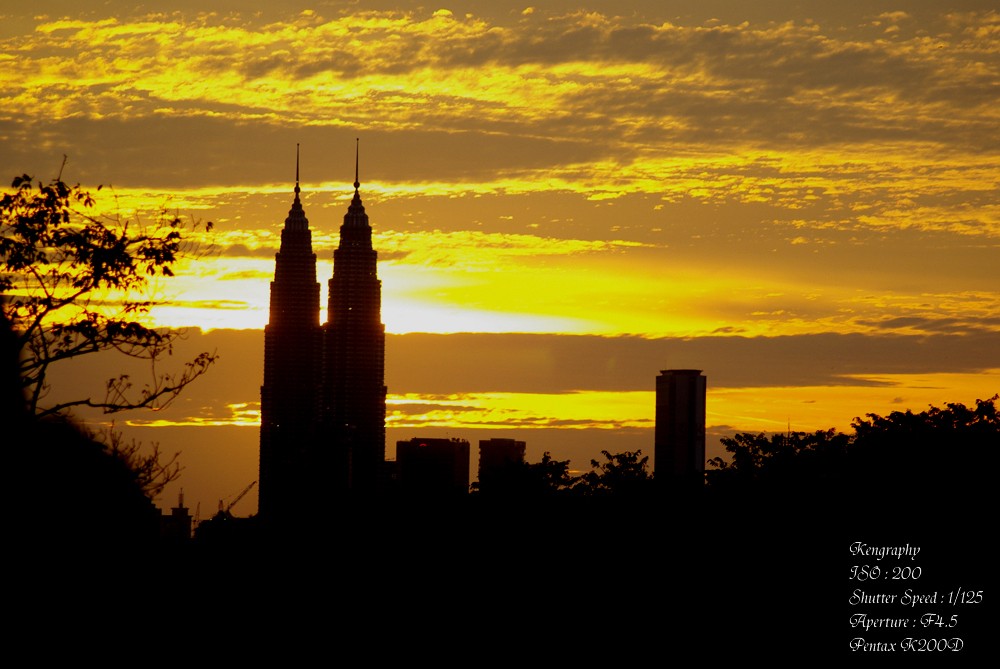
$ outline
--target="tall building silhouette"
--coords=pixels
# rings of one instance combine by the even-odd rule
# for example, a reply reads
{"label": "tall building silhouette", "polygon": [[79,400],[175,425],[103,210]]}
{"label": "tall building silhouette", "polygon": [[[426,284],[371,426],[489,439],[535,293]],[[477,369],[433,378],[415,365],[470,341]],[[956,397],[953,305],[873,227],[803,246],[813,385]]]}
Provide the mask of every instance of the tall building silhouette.
{"label": "tall building silhouette", "polygon": [[657,481],[698,484],[704,483],[705,458],[706,379],[700,370],[678,369],[674,370],[663,370],[656,380],[656,398],[654,464]]}
{"label": "tall building silhouette", "polygon": [[376,273],[377,254],[372,245],[372,230],[359,193],[358,157],[356,152],[355,192],[341,227],[339,246],[334,252],[334,271],[329,283],[328,321],[324,326],[323,391],[323,433],[320,448],[332,474],[335,488],[363,495],[377,493],[381,488],[385,457],[385,443],[384,326],[381,321],[381,283]]}
{"label": "tall building silhouette", "polygon": [[397,441],[396,452],[400,492],[408,495],[441,496],[463,495],[469,492],[470,443],[466,440],[455,438],[414,438],[408,441]]}
{"label": "tall building silhouette", "polygon": [[288,517],[302,506],[303,478],[310,469],[320,403],[320,361],[322,354],[319,318],[320,293],[316,275],[316,255],[312,252],[311,233],[300,199],[298,152],[297,148],[294,199],[282,230],[280,247],[275,259],[275,277],[271,284],[269,321],[265,328],[264,380],[261,389],[261,408],[259,514],[266,518]]}
{"label": "tall building silhouette", "polygon": [[526,448],[526,442],[505,438],[493,438],[486,440],[479,440],[479,447],[478,481],[481,489],[487,490],[493,485],[502,486],[524,464]]}
{"label": "tall building silhouette", "polygon": [[334,252],[334,271],[329,283],[328,322],[319,326],[320,293],[309,225],[300,200],[298,150],[294,199],[282,232],[280,248],[275,258],[275,278],[271,284],[269,321],[265,328],[264,382],[261,388],[261,406],[259,515],[270,523],[306,518],[321,512],[326,500],[341,494],[373,494],[380,491],[385,454],[384,326],[381,321],[381,285],[376,272],[377,253],[372,246],[372,232],[359,192],[357,153],[353,199],[341,225],[339,246]]}

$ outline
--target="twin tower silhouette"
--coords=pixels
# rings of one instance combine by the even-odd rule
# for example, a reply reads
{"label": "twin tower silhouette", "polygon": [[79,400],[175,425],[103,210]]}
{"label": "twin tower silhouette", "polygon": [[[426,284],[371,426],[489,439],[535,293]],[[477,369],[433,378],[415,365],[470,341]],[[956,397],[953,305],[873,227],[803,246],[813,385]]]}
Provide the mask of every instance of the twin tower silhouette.
{"label": "twin tower silhouette", "polygon": [[265,329],[265,358],[261,406],[259,516],[267,523],[297,518],[305,511],[321,512],[321,506],[341,496],[374,497],[384,488],[385,444],[384,326],[381,320],[381,282],[377,276],[377,254],[372,245],[372,230],[359,193],[358,155],[356,146],[354,194],[340,229],[339,247],[334,250],[334,274],[329,280],[328,322],[320,325],[320,292],[309,224],[300,200],[298,146],[294,200],[283,227],[270,290],[270,317]]}

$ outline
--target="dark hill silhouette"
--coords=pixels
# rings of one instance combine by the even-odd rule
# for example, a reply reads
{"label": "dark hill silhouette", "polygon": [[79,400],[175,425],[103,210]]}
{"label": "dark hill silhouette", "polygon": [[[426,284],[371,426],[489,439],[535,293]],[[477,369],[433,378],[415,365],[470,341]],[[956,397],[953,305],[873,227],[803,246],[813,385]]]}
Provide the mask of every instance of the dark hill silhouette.
{"label": "dark hill silhouette", "polygon": [[82,428],[65,417],[37,418],[27,412],[17,371],[18,352],[13,334],[5,318],[0,323],[0,414],[4,428],[3,490],[13,491],[17,507],[16,520],[10,540],[13,545],[30,550],[55,546],[84,549],[126,544],[149,544],[157,539],[159,513],[143,490],[134,471]]}

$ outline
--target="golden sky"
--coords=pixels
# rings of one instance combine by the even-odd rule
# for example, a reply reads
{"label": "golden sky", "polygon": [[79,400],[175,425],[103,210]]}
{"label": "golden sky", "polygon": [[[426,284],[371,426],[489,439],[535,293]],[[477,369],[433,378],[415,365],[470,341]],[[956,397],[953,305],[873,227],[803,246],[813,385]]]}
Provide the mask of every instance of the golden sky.
{"label": "golden sky", "polygon": [[[361,137],[361,192],[375,232],[387,330],[390,426],[404,439],[423,429],[522,431],[529,443],[546,426],[641,436],[627,443],[651,451],[652,386],[658,369],[695,366],[709,377],[709,426],[716,431],[845,428],[855,415],[989,397],[1000,390],[1000,356],[1000,13],[993,2],[649,2],[445,3],[152,2],[139,6],[114,0],[93,8],[62,1],[0,9],[0,175],[54,177],[66,153],[65,179],[91,187],[111,184],[117,197],[101,203],[147,219],[161,205],[216,224],[214,255],[184,264],[177,278],[156,287],[165,303],[152,314],[158,324],[202,328],[188,343],[217,347],[222,359],[213,381],[165,414],[128,417],[164,425],[253,425],[258,407],[262,329],[280,229],[291,203],[296,143],[300,143],[303,197],[324,290],[353,179],[354,137]],[[227,384],[237,364],[259,378]],[[255,441],[245,436],[248,462],[255,466]]]}

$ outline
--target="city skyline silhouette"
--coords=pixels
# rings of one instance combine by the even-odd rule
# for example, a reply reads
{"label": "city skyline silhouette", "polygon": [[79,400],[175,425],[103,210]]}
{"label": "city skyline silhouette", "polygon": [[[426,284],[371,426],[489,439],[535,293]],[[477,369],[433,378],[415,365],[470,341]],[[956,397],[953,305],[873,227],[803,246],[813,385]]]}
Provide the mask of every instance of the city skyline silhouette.
{"label": "city skyline silhouette", "polygon": [[[127,435],[181,454],[182,476],[156,501],[166,509],[180,491],[205,514],[256,479],[265,324],[280,230],[288,212],[291,146],[302,145],[302,204],[310,216],[323,324],[340,221],[350,201],[352,141],[360,135],[365,143],[365,206],[378,213],[374,234],[386,330],[387,446],[415,437],[524,440],[532,462],[548,451],[582,473],[601,450],[653,452],[654,378],[660,369],[703,369],[708,378],[706,458],[725,454],[719,439],[737,433],[847,429],[855,416],[989,398],[1000,386],[996,246],[993,94],[974,66],[997,59],[988,4],[956,3],[953,12],[934,5],[793,8],[668,2],[624,12],[619,5],[502,10],[487,7],[420,9],[408,3],[375,3],[368,14],[312,9],[304,13],[272,9],[239,25],[183,8],[171,21],[123,4],[87,14],[69,6],[42,16],[12,8],[0,38],[17,60],[5,76],[8,138],[0,164],[8,179],[24,172],[47,182],[68,154],[63,178],[97,191],[100,205],[145,217],[163,202],[183,216],[215,221],[215,255],[178,266],[177,277],[159,283],[153,323],[190,328],[175,354],[177,365],[191,352],[218,351],[219,363],[164,411],[114,416]],[[142,370],[104,359],[74,363],[52,386],[99,388],[109,374]],[[256,511],[256,489],[240,503],[241,514]],[[170,45],[147,42],[150,31],[173,35]],[[79,72],[104,72],[106,84],[93,84]]]}
{"label": "city skyline silhouette", "polygon": [[[1000,149],[1000,19],[995,0],[817,3],[660,0],[423,3],[412,0],[318,3],[206,0],[51,2],[0,9],[0,158],[4,318],[0,319],[0,401],[10,491],[15,637],[66,639],[52,650],[126,663],[172,651],[248,650],[292,664],[406,655],[407,662],[552,657],[561,665],[772,661],[938,660],[949,665],[993,655],[990,525],[1000,418]],[[33,310],[82,285],[82,293],[38,321]],[[82,243],[84,265],[40,263]],[[143,248],[127,240],[150,229],[163,236]]]}

